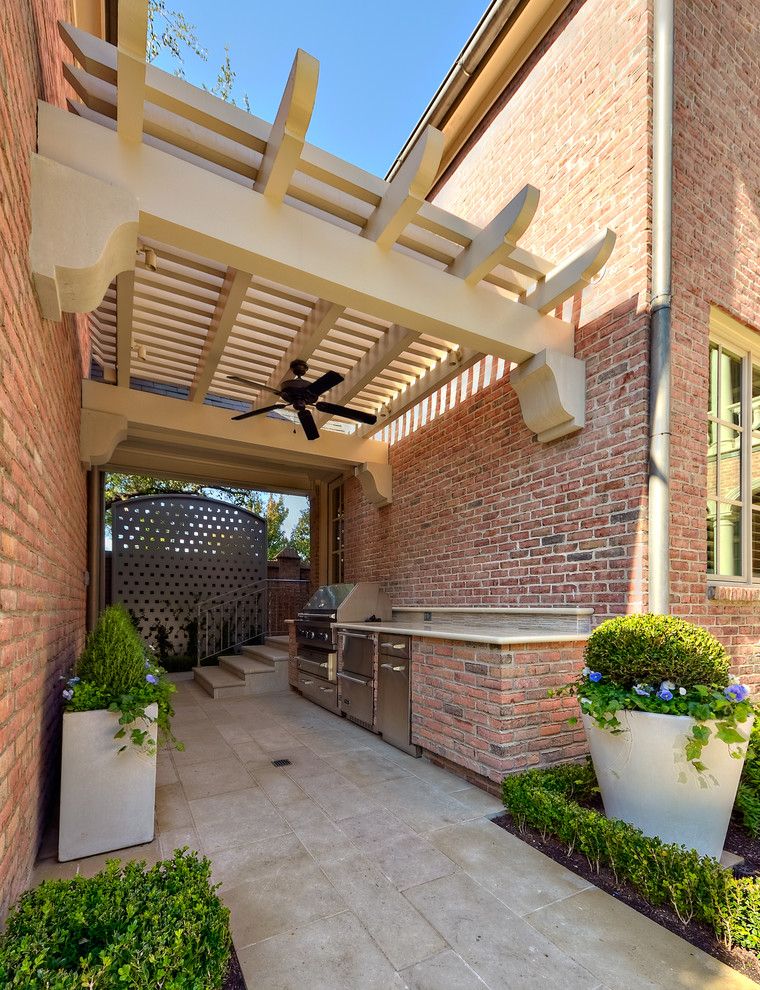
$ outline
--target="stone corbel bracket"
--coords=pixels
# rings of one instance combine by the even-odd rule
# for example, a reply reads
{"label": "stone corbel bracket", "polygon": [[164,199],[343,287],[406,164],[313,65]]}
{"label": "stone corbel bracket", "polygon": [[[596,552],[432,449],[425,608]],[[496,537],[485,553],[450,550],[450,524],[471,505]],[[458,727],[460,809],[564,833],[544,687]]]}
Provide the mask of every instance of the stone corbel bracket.
{"label": "stone corbel bracket", "polygon": [[32,228],[29,253],[32,273],[42,315],[47,319],[59,321],[63,312],[90,312],[100,304],[110,283],[121,272],[134,269],[137,243],[139,210],[136,198],[127,191],[76,171],[34,153],[31,162],[31,200]]}
{"label": "stone corbel bracket", "polygon": [[390,504],[392,500],[392,469],[390,465],[377,463],[365,463],[354,468],[354,473],[361,485],[364,495],[374,506],[381,507]]}
{"label": "stone corbel bracket", "polygon": [[126,416],[87,409],[82,409],[80,425],[80,456],[83,463],[87,468],[108,464],[118,444],[127,439],[128,433],[128,422]]}
{"label": "stone corbel bracket", "polygon": [[539,442],[546,443],[578,431],[585,425],[585,362],[552,349],[545,349],[513,369],[510,374],[510,382],[516,391],[526,425],[536,434]]}

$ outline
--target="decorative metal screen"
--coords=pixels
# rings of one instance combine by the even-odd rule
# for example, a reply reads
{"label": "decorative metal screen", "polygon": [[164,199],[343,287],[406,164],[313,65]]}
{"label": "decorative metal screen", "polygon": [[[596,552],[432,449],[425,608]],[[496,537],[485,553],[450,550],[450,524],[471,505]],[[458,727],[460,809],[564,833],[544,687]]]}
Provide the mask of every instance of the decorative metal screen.
{"label": "decorative metal screen", "polygon": [[265,521],[257,515],[224,502],[193,495],[140,496],[112,505],[112,600],[121,602],[137,616],[143,635],[156,646],[160,636],[174,653],[193,655],[196,651],[198,605],[209,600],[223,597],[228,600],[258,582],[267,582],[267,537]]}

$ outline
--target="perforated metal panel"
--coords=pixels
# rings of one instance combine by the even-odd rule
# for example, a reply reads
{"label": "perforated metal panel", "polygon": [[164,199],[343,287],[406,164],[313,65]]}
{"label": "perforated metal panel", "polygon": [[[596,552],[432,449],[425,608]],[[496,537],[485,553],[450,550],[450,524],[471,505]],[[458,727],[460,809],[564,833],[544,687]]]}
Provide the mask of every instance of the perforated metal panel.
{"label": "perforated metal panel", "polygon": [[139,619],[142,633],[149,642],[155,642],[159,626],[163,626],[176,653],[185,653],[192,649],[188,627],[195,619],[197,604],[220,595],[243,589],[267,577],[267,541],[265,521],[257,515],[224,502],[192,495],[135,497],[112,505],[113,600],[124,603]]}

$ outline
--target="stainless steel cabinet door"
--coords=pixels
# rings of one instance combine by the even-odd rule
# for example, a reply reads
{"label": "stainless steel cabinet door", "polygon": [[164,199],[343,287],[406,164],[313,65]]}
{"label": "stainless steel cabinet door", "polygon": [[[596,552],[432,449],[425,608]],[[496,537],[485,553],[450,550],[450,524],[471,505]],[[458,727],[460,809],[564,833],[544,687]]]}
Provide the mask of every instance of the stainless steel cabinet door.
{"label": "stainless steel cabinet door", "polygon": [[378,702],[378,728],[384,740],[408,752],[417,753],[410,743],[410,660],[394,657],[382,656],[379,665]]}

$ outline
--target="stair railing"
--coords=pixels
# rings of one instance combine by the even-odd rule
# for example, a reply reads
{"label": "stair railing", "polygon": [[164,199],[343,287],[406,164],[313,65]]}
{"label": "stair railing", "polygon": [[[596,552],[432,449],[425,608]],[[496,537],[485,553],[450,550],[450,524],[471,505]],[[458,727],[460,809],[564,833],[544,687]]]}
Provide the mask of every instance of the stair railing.
{"label": "stair railing", "polygon": [[266,631],[267,605],[267,580],[260,580],[247,586],[220,594],[197,604],[197,663],[265,636]]}

